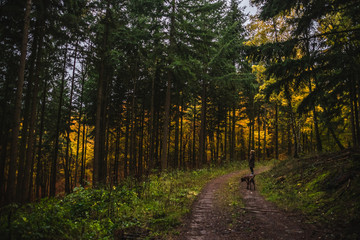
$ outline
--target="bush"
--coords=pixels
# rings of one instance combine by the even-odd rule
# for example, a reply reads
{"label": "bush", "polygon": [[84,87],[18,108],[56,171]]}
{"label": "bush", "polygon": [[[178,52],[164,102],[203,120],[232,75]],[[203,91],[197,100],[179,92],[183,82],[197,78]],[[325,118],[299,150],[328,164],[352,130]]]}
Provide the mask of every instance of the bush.
{"label": "bush", "polygon": [[0,236],[8,238],[9,234],[14,239],[113,239],[115,235],[121,235],[136,236],[142,238],[163,238],[172,231],[181,223],[181,219],[189,210],[192,203],[205,184],[213,178],[241,168],[238,164],[233,164],[220,168],[210,168],[193,171],[175,171],[151,176],[145,181],[134,183],[134,179],[128,179],[121,185],[110,188],[109,186],[101,189],[93,189],[75,188],[73,192],[62,199],[54,198],[43,199],[39,202],[25,205],[21,207],[10,205],[2,209],[1,214]]}

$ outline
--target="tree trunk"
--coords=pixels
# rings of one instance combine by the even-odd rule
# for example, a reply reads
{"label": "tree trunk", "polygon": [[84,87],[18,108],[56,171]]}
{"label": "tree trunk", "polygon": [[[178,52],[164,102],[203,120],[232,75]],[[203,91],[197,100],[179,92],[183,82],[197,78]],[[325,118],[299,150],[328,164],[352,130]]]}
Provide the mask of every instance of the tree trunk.
{"label": "tree trunk", "polygon": [[276,101],[275,106],[275,159],[279,159],[279,149],[278,132],[279,132],[278,127],[278,105]]}
{"label": "tree trunk", "polygon": [[30,63],[28,80],[27,81],[27,86],[23,114],[22,130],[21,135],[19,154],[19,160],[17,180],[16,189],[16,201],[22,202],[23,193],[24,187],[24,174],[26,162],[26,153],[28,141],[29,131],[30,118],[31,102],[33,93],[35,74],[35,64],[37,57],[38,46],[39,34],[39,20],[36,23],[36,29],[34,39],[32,46],[32,52],[29,61]]}
{"label": "tree trunk", "polygon": [[[83,111],[82,107],[83,103],[83,96],[85,80],[86,72],[85,74],[82,70],[82,74],[81,79],[82,77],[81,85],[80,102],[78,107],[79,115],[78,121],[77,138],[76,154],[75,161],[75,174],[74,178],[75,186],[77,185],[78,169],[79,165],[79,157],[80,145],[81,129],[82,115]],[[79,184],[82,185],[81,181],[79,181]],[[84,67],[83,64],[82,67]],[[83,71],[83,68],[82,69]],[[84,139],[84,136],[83,137]]]}
{"label": "tree trunk", "polygon": [[63,95],[65,84],[66,65],[67,61],[67,55],[68,47],[66,44],[65,50],[63,67],[62,74],[61,87],[60,92],[58,109],[57,118],[56,129],[55,136],[55,140],[54,153],[52,161],[51,169],[50,186],[50,196],[54,197],[56,193],[57,163],[58,154],[59,146],[60,125],[61,119],[61,110],[63,103]]}
{"label": "tree trunk", "polygon": [[171,91],[171,85],[172,79],[171,81],[172,75],[169,69],[168,76],[167,86],[165,104],[164,114],[163,133],[162,143],[161,162],[161,170],[164,171],[167,169],[168,161],[168,155],[167,157],[168,151],[167,147],[168,145],[168,140],[170,117],[170,111]]}
{"label": "tree trunk", "polygon": [[[168,158],[167,154],[168,154],[167,144],[170,120],[170,116],[171,94],[171,86],[173,79],[173,74],[170,68],[168,70],[166,95],[165,104],[164,114],[163,131],[162,145],[161,160],[161,170],[163,171],[167,169],[168,165]],[[174,49],[175,39],[174,40],[175,22],[175,0],[172,0],[171,3],[170,27],[169,42],[169,52],[170,57],[172,57],[171,55]],[[172,59],[169,59],[169,66],[172,62]]]}
{"label": "tree trunk", "polygon": [[33,89],[31,104],[30,124],[29,129],[28,143],[28,147],[26,153],[26,158],[24,175],[23,186],[23,192],[21,201],[23,202],[30,201],[27,198],[32,190],[30,187],[30,182],[32,179],[32,175],[29,174],[33,171],[32,167],[32,163],[34,158],[35,140],[35,128],[37,116],[38,96],[39,89],[40,73],[42,65],[41,63],[43,43],[44,29],[43,23],[41,23],[40,29],[41,27],[40,33],[38,51],[36,63],[35,79]]}
{"label": "tree trunk", "polygon": [[290,119],[291,126],[293,135],[294,143],[294,158],[298,158],[298,139],[296,129],[296,121],[292,108],[291,97],[288,89],[286,87],[285,92],[285,94],[287,99],[289,111]]}
{"label": "tree trunk", "polygon": [[184,169],[184,158],[183,158],[185,154],[183,146],[183,112],[184,106],[183,101],[183,97],[181,94],[181,102],[180,119],[180,139],[179,143],[180,147],[179,160],[179,169]]}
{"label": "tree trunk", "polygon": [[129,167],[129,171],[131,176],[135,176],[136,164],[136,149],[137,129],[137,111],[135,102],[136,100],[136,95],[135,97],[136,89],[136,77],[134,77],[134,85],[133,92],[131,109],[130,120],[130,133],[131,131],[130,140],[130,154]]}
{"label": "tree trunk", "polygon": [[37,165],[36,170],[37,168],[36,177],[36,199],[39,199],[39,193],[40,193],[39,189],[40,187],[43,192],[43,188],[45,188],[44,179],[44,170],[43,172],[44,165],[42,159],[42,147],[43,139],[42,141],[44,131],[44,127],[45,109],[46,105],[47,85],[47,79],[45,79],[44,84],[41,109],[40,123],[39,136],[39,141],[38,152],[37,157],[38,155]]}
{"label": "tree trunk", "polygon": [[95,187],[99,184],[105,184],[106,180],[106,176],[104,174],[105,152],[105,148],[106,116],[106,104],[107,78],[107,59],[109,28],[108,20],[110,16],[110,1],[107,1],[106,13],[105,20],[104,33],[101,52],[100,68],[98,82],[96,110],[95,129],[94,151],[93,172],[93,186]]}
{"label": "tree trunk", "polygon": [[233,161],[235,156],[235,138],[236,116],[236,110],[235,105],[232,110],[232,123],[231,138],[231,142],[230,157],[231,161]]}
{"label": "tree trunk", "polygon": [[249,123],[249,131],[248,144],[248,148],[247,157],[251,156],[250,155],[250,151],[252,150],[251,144],[252,134],[252,121],[250,116]]}
{"label": "tree trunk", "polygon": [[[206,102],[207,98],[206,83],[205,79],[203,79],[202,93],[201,100],[201,106],[200,125],[199,144],[199,151],[198,164],[200,164],[202,165],[206,163],[205,151],[206,139],[207,134],[206,133],[206,116],[207,106]],[[196,167],[198,168],[201,166],[199,165]]]}
{"label": "tree trunk", "polygon": [[192,166],[193,168],[197,168],[196,153],[195,149],[196,145],[196,101],[194,98],[194,104],[193,109],[194,107],[193,125],[193,137],[192,146],[193,144],[192,149],[192,164],[193,162]]}
{"label": "tree trunk", "polygon": [[259,106],[258,113],[258,131],[257,129],[258,133],[258,147],[257,151],[258,159],[261,159],[261,132],[260,134],[261,128],[260,113],[260,108]]}
{"label": "tree trunk", "polygon": [[75,74],[76,68],[77,54],[77,50],[78,44],[76,44],[75,48],[75,52],[73,66],[71,85],[70,89],[70,93],[69,106],[67,119],[66,140],[65,161],[65,189],[66,194],[71,192],[70,185],[70,177],[71,165],[69,157],[69,150],[71,142],[70,139],[72,115],[72,103],[74,88]]}
{"label": "tree trunk", "polygon": [[264,112],[263,125],[264,136],[263,140],[264,138],[263,143],[263,155],[262,153],[263,160],[265,160],[266,154],[267,141],[266,136],[266,129],[267,125],[266,122],[266,118],[267,112],[265,108]]}
{"label": "tree trunk", "polygon": [[86,122],[84,118],[83,125],[83,131],[82,135],[83,135],[82,141],[82,145],[81,162],[80,178],[79,182],[82,187],[86,186],[85,185],[85,180],[84,182],[85,177],[86,163],[86,153],[87,137],[86,126]]}
{"label": "tree trunk", "polygon": [[13,124],[12,133],[12,137],[10,149],[10,158],[6,194],[6,202],[9,203],[13,201],[15,196],[16,173],[17,169],[18,147],[18,139],[20,126],[20,122],[21,108],[23,87],[24,83],[25,67],[27,51],[28,35],[29,28],[30,24],[30,14],[32,2],[31,0],[27,0],[24,21],[24,26],[22,40],[21,49],[20,54],[21,54],[18,74],[18,78],[15,102],[14,107]]}
{"label": "tree trunk", "polygon": [[142,176],[143,174],[143,169],[144,165],[143,160],[143,147],[144,137],[145,119],[145,115],[144,104],[143,104],[141,116],[140,123],[141,129],[140,127],[140,132],[139,149],[138,166],[138,171],[137,175],[139,180]]}
{"label": "tree trunk", "polygon": [[229,117],[228,116],[228,112],[226,108],[225,114],[225,118],[224,135],[223,156],[222,160],[225,161],[227,160],[228,150],[227,152],[228,148],[228,121]]}
{"label": "tree trunk", "polygon": [[155,111],[155,86],[156,70],[153,77],[152,76],[151,95],[151,105],[149,127],[150,139],[149,158],[148,175],[154,167],[154,152],[155,143],[154,145],[155,128],[154,123],[155,125],[155,115],[154,117]]}
{"label": "tree trunk", "polygon": [[289,158],[292,154],[292,147],[291,132],[291,120],[289,119],[290,120],[287,124],[287,134],[288,140],[287,138],[288,146],[287,144],[288,148],[287,148],[288,150],[288,156]]}
{"label": "tree trunk", "polygon": [[174,155],[174,166],[173,164],[174,169],[179,168],[180,164],[179,163],[179,124],[180,126],[179,119],[180,121],[179,114],[180,108],[178,103],[176,108],[175,119],[175,138]]}
{"label": "tree trunk", "polygon": [[129,140],[129,136],[130,126],[129,128],[130,122],[130,114],[129,103],[127,103],[126,123],[125,137],[124,156],[124,177],[125,179],[128,175],[128,152]]}

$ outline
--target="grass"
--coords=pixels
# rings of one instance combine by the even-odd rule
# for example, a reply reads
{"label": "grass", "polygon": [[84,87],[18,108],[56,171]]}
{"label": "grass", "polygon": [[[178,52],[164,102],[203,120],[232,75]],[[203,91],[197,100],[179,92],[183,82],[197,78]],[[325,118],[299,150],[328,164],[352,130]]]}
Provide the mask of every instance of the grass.
{"label": "grass", "polygon": [[[237,224],[238,220],[242,215],[246,213],[244,209],[245,206],[244,201],[240,193],[240,180],[241,176],[246,175],[250,173],[247,162],[242,165],[242,170],[238,176],[234,176],[230,178],[225,188],[220,189],[217,193],[217,198],[219,206],[227,213],[231,214],[232,221],[228,227],[231,228]],[[275,162],[273,160],[267,161],[256,162],[256,170],[264,167],[272,167]]]}
{"label": "grass", "polygon": [[269,200],[274,202],[282,208],[291,211],[299,211],[305,215],[310,223],[314,223],[331,228],[339,239],[359,239],[360,235],[360,177],[360,155],[356,152],[348,150],[342,152],[298,159],[290,159],[278,162],[272,170],[264,174],[259,176],[258,181],[261,192]]}
{"label": "grass", "polygon": [[129,179],[120,186],[110,188],[94,189],[75,188],[74,192],[62,198],[49,198],[43,199],[39,202],[18,206],[14,204],[2,208],[0,214],[0,238],[25,239],[115,239],[123,237],[137,237],[143,239],[164,239],[169,235],[174,234],[182,219],[190,210],[191,205],[205,184],[210,180],[218,176],[243,168],[245,164],[232,163],[223,167],[217,168],[209,168],[191,171],[175,171],[152,176],[145,181],[139,182]]}

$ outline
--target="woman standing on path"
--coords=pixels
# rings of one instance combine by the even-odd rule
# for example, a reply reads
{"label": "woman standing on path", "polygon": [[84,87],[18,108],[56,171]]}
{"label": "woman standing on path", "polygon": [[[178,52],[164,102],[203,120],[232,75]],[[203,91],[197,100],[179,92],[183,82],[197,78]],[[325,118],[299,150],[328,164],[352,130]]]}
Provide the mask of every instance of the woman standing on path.
{"label": "woman standing on path", "polygon": [[250,151],[249,162],[249,166],[251,171],[251,175],[254,175],[254,171],[255,159],[255,151],[253,150]]}

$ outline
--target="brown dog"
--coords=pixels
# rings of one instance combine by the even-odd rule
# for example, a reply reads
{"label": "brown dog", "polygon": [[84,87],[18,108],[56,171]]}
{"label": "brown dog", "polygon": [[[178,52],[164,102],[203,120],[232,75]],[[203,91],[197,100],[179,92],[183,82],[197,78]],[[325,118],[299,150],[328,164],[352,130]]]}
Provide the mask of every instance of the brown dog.
{"label": "brown dog", "polygon": [[251,184],[253,184],[254,188],[255,191],[255,179],[254,181],[255,175],[248,175],[246,176],[245,176],[241,178],[241,182],[246,182],[247,184],[247,189],[250,189],[251,191]]}

